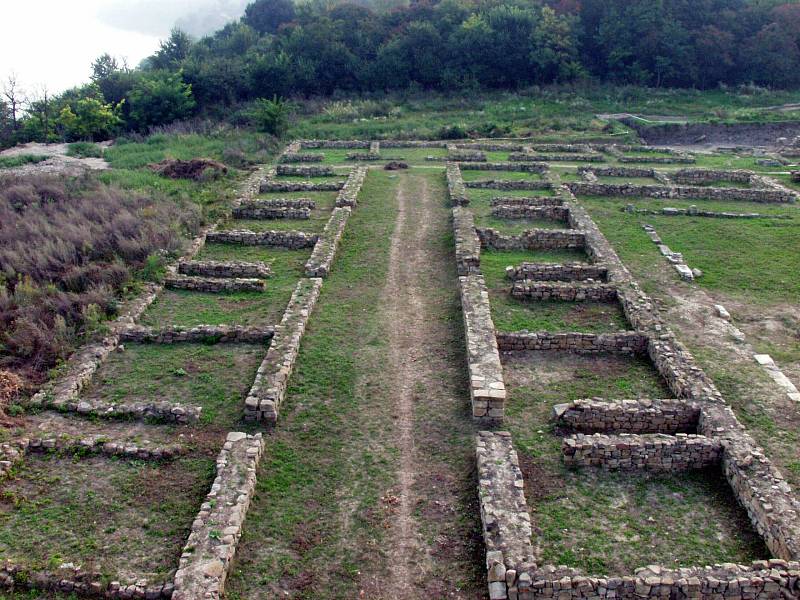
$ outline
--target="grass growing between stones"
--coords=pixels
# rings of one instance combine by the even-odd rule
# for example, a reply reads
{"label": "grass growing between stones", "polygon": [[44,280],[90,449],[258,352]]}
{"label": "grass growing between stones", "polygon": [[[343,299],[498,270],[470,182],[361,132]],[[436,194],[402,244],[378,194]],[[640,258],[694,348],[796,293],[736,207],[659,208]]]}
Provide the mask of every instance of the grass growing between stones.
{"label": "grass growing between stones", "polygon": [[307,192],[307,193],[294,193],[294,195],[284,194],[272,194],[273,197],[294,198],[308,198],[316,202],[316,207],[312,209],[309,219],[286,219],[282,218],[272,219],[230,219],[221,224],[220,230],[243,229],[255,231],[282,230],[295,230],[314,233],[318,233],[323,230],[335,205],[336,193]]}
{"label": "grass growing between stones", "polygon": [[612,332],[631,329],[618,303],[576,302],[553,301],[523,301],[512,298],[509,293],[513,282],[506,277],[505,268],[511,265],[518,265],[523,262],[573,262],[576,254],[568,251],[538,252],[513,252],[483,251],[481,257],[481,269],[489,291],[494,324],[498,331],[509,332],[525,330],[558,332],[573,331],[592,333]]}
{"label": "grass growing between stones", "polygon": [[165,290],[141,317],[140,324],[156,327],[167,325],[176,325],[188,327],[204,324],[217,325],[223,324],[240,325],[271,325],[279,323],[299,279],[303,274],[304,265],[310,254],[310,250],[286,250],[255,246],[239,246],[224,244],[207,244],[196,257],[201,260],[226,260],[261,261],[270,263],[273,275],[268,277],[265,292],[253,292],[208,293],[182,290]]}
{"label": "grass growing between stones", "polygon": [[[62,564],[71,562],[89,572],[97,570],[106,578],[132,583],[143,577],[150,583],[160,583],[172,577],[195,514],[214,477],[214,460],[209,457],[180,459],[163,463],[122,460],[93,457],[80,458],[32,455],[27,458],[3,484],[0,493],[0,554],[31,570],[55,570]],[[15,597],[24,598],[27,594],[22,593]]]}
{"label": "grass growing between stones", "polygon": [[[267,448],[259,475],[257,494],[250,508],[235,567],[227,583],[226,596],[234,600],[277,597],[306,598],[355,598],[365,588],[364,597],[377,597],[392,566],[386,563],[387,530],[394,510],[390,490],[395,483],[398,453],[389,433],[396,427],[385,372],[388,353],[386,325],[381,318],[380,299],[386,281],[389,245],[397,213],[396,197],[400,175],[372,170],[359,196],[359,205],[348,223],[333,270],[325,281],[319,303],[308,325],[277,428],[267,441]],[[485,585],[473,572],[479,562],[471,560],[454,573],[454,561],[447,562],[449,579],[471,569],[473,577],[460,583],[474,594]],[[442,194],[442,229],[450,236],[442,174],[434,174]],[[469,457],[473,451],[471,436],[459,437],[456,452]],[[453,261],[451,298],[457,298]],[[453,327],[460,327],[460,315],[451,314]],[[451,438],[454,424],[447,423]],[[474,484],[469,491],[474,502]],[[467,518],[467,511],[457,513]]]}
{"label": "grass growing between stones", "polygon": [[717,472],[695,473],[665,476],[605,473],[588,469],[571,470],[564,467],[561,458],[561,438],[555,435],[551,414],[552,405],[590,397],[620,399],[669,397],[669,392],[651,364],[644,359],[609,356],[587,357],[557,353],[532,353],[504,357],[504,371],[509,392],[506,420],[520,458],[534,530],[533,541],[541,563],[561,564],[580,569],[589,574],[631,574],[635,568],[651,564],[673,567],[711,564],[717,562],[746,562],[769,555]]}
{"label": "grass growing between stones", "polygon": [[245,396],[253,381],[256,370],[266,352],[265,346],[228,344],[211,345],[187,343],[170,345],[126,344],[124,352],[114,353],[99,369],[90,387],[82,395],[83,399],[122,403],[131,403],[139,401],[167,401],[202,407],[201,422],[232,429],[241,421]]}
{"label": "grass growing between stones", "polygon": [[[520,181],[542,181],[542,175],[532,172],[510,171],[473,170],[461,168],[462,178],[465,182],[481,180],[497,180]],[[495,190],[496,195],[503,195],[498,193],[501,190]]]}
{"label": "grass growing between stones", "polygon": [[[621,210],[630,200],[616,199],[581,198],[580,202],[584,205],[625,263],[643,283],[653,280],[647,274],[664,268],[663,257],[641,228],[642,223],[653,224],[664,242],[674,251],[681,252],[687,264],[704,272],[695,284],[710,291],[722,292],[749,302],[772,304],[800,298],[800,254],[786,249],[800,248],[800,220],[722,219],[649,215],[622,215]],[[782,207],[749,203],[724,203],[697,201],[696,206],[710,210],[730,210],[798,215],[797,208],[791,205]],[[671,202],[658,206],[679,206],[684,203]],[[645,201],[636,201],[636,206],[645,206]]]}

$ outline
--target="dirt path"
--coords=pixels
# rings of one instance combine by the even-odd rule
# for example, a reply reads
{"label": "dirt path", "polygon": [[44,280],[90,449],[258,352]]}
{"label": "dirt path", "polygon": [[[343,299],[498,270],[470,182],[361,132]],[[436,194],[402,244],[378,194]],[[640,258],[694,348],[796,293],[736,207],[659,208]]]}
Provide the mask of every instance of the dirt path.
{"label": "dirt path", "polygon": [[383,499],[393,507],[388,520],[392,531],[387,537],[387,575],[381,597],[399,599],[443,597],[475,597],[475,590],[464,591],[464,581],[475,581],[473,543],[476,514],[464,504],[475,489],[470,463],[472,426],[467,416],[467,395],[463,374],[459,322],[453,318],[453,296],[457,289],[451,250],[447,248],[449,221],[441,189],[431,190],[431,176],[403,175],[398,192],[398,216],[391,242],[389,270],[381,299],[390,347],[385,373],[391,383],[389,400],[395,423],[392,442],[398,453],[397,485]]}

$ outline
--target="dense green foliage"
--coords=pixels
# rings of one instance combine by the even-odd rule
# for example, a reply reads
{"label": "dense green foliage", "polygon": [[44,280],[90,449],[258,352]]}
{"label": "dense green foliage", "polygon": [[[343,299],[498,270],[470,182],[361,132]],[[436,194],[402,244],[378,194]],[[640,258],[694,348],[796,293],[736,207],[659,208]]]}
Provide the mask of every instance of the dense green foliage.
{"label": "dense green foliage", "polygon": [[554,83],[596,81],[654,87],[714,88],[723,85],[755,84],[772,88],[796,88],[800,83],[800,3],[771,0],[431,0],[374,9],[359,3],[294,3],[290,0],[257,0],[249,5],[242,19],[197,42],[177,28],[139,68],[131,70],[106,53],[92,64],[91,84],[71,90],[58,97],[39,99],[13,111],[10,102],[0,102],[0,142],[95,139],[106,138],[122,131],[142,131],[200,114],[225,118],[279,135],[285,128],[285,111],[263,99],[343,94],[383,93],[390,90],[434,90],[518,89]]}

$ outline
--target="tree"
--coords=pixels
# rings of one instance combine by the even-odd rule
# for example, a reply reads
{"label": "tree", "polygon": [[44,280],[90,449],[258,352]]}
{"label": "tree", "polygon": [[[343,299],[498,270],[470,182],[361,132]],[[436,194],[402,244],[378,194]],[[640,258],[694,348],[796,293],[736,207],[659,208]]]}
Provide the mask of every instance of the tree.
{"label": "tree", "polygon": [[243,22],[262,34],[269,33],[271,34],[277,32],[281,25],[293,21],[295,17],[295,8],[292,0],[258,0],[248,5],[242,18]]}
{"label": "tree", "polygon": [[172,74],[161,72],[141,77],[135,84],[129,95],[129,121],[131,126],[140,131],[144,131],[153,126],[167,124],[176,120],[188,118],[192,113],[196,105],[192,92],[191,85],[184,83],[179,72]]}
{"label": "tree", "polygon": [[530,58],[538,70],[538,78],[545,82],[573,80],[585,73],[578,56],[578,43],[575,29],[574,18],[568,15],[557,15],[555,11],[548,7],[543,7],[540,19],[537,23],[531,37],[532,47]]}
{"label": "tree", "polygon": [[257,99],[251,112],[251,117],[256,128],[260,131],[268,133],[278,137],[282,136],[286,131],[288,127],[288,118],[289,108],[287,103],[276,96],[272,100],[261,98]]}
{"label": "tree", "polygon": [[180,67],[181,63],[188,57],[192,45],[192,41],[188,34],[177,28],[173,28],[168,39],[160,42],[160,48],[150,59],[150,64],[153,69],[158,70],[174,70]]}
{"label": "tree", "polygon": [[16,74],[12,73],[7,78],[3,87],[3,95],[6,101],[11,122],[12,130],[16,132],[19,128],[19,110],[24,100],[24,95],[20,89]]}
{"label": "tree", "polygon": [[62,108],[57,119],[57,124],[62,131],[64,136],[68,141],[83,140],[100,141],[108,139],[114,136],[123,124],[120,114],[121,105],[114,106],[106,103],[98,93],[99,97],[85,97],[78,100],[72,105],[67,105]]}
{"label": "tree", "polygon": [[108,53],[104,53],[92,63],[92,72],[91,79],[94,83],[108,78],[119,70],[119,64],[116,59]]}

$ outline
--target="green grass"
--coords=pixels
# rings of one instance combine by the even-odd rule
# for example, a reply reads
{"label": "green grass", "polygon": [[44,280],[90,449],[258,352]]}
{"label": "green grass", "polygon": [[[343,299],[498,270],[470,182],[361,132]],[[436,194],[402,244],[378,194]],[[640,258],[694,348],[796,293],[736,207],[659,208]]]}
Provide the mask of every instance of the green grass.
{"label": "green grass", "polygon": [[651,564],[673,567],[730,562],[744,563],[769,556],[759,537],[753,532],[746,515],[736,503],[720,475],[716,472],[667,476],[649,476],[645,474],[611,474],[589,469],[572,471],[564,467],[561,458],[561,438],[555,435],[550,415],[553,405],[583,398],[598,397],[610,399],[668,397],[669,392],[651,364],[644,359],[607,356],[587,357],[556,353],[537,353],[503,359],[509,398],[506,411],[506,425],[512,434],[525,478],[527,496],[534,528],[534,544],[541,549],[541,564],[562,564],[583,570],[587,574],[629,575],[636,568]]}
{"label": "green grass", "polygon": [[272,197],[279,198],[308,198],[316,202],[316,207],[311,212],[310,219],[261,219],[257,220],[241,219],[230,219],[220,224],[220,229],[248,229],[254,231],[279,230],[296,230],[315,233],[321,232],[330,218],[332,210],[335,204],[336,193],[308,192],[304,194],[288,195],[273,194]]}
{"label": "green grass", "polygon": [[599,183],[608,184],[617,184],[646,185],[662,185],[655,178],[645,177],[624,177],[602,176],[598,176]]}
{"label": "green grass", "polygon": [[612,332],[631,329],[618,303],[566,302],[560,301],[523,301],[512,298],[509,293],[512,283],[505,275],[505,267],[511,264],[517,265],[524,260],[509,262],[509,257],[500,252],[482,253],[481,267],[490,295],[492,316],[496,330],[504,332],[511,332],[524,330],[557,332],[576,331],[592,333]]}
{"label": "green grass", "polygon": [[[225,590],[231,600],[263,596],[282,595],[285,589],[295,598],[357,598],[363,579],[372,580],[369,574],[385,572],[387,559],[381,552],[391,517],[381,499],[395,484],[398,451],[390,435],[393,428],[393,411],[387,407],[391,391],[384,372],[388,354],[386,325],[381,312],[382,291],[386,282],[389,245],[397,213],[396,192],[403,175],[371,170],[361,192],[358,206],[348,223],[332,273],[325,281],[317,308],[310,320],[281,413],[279,425],[267,441],[266,455],[259,472],[257,495],[251,505],[234,567]],[[444,241],[452,253],[452,233],[448,224],[443,174],[431,173],[443,202],[439,212],[447,237]],[[452,286],[442,291],[451,306],[457,299],[454,258],[449,254]],[[461,460],[472,462],[472,441],[467,435],[456,450]],[[483,582],[459,581],[460,589],[482,590]],[[452,577],[453,562],[443,566],[443,578]],[[454,327],[460,327],[460,314],[448,315]],[[447,419],[447,434],[454,437],[456,425]],[[469,484],[469,502],[474,501],[473,483]]]}
{"label": "green grass", "polygon": [[101,158],[103,155],[103,151],[97,144],[90,142],[75,142],[68,145],[67,154],[69,156],[81,158]]}
{"label": "green grass", "polygon": [[214,477],[214,460],[206,457],[183,458],[165,463],[101,458],[79,458],[29,455],[4,485],[0,499],[0,555],[33,570],[54,570],[64,563],[79,565],[86,572],[98,571],[105,580],[120,580],[128,584],[145,577],[151,584],[166,581],[172,577],[196,512]]}
{"label": "green grass", "polygon": [[561,221],[546,219],[503,219],[492,216],[491,198],[502,196],[552,196],[554,191],[548,190],[527,190],[515,190],[511,191],[497,190],[469,189],[468,194],[470,201],[470,209],[473,213],[476,228],[494,228],[507,235],[517,235],[532,228],[561,229],[568,228],[567,224]]}
{"label": "green grass", "polygon": [[11,168],[15,168],[30,164],[38,164],[52,157],[49,156],[26,154],[20,154],[20,155],[0,157],[0,169]]}
{"label": "green grass", "polygon": [[261,261],[270,263],[273,275],[267,281],[266,290],[262,292],[207,293],[179,290],[165,290],[147,310],[139,321],[144,325],[152,326],[177,325],[186,327],[204,324],[271,325],[279,322],[300,277],[304,277],[304,265],[310,254],[310,250],[285,250],[266,247],[219,244],[207,244],[197,256],[197,260],[224,260]]}
{"label": "green grass", "polygon": [[[606,198],[581,198],[580,202],[586,207],[602,231],[614,246],[623,261],[643,284],[652,281],[651,273],[668,268],[656,247],[641,228],[642,222],[653,225],[663,241],[674,251],[683,253],[686,263],[703,271],[703,276],[696,280],[696,285],[750,302],[772,304],[796,301],[800,296],[800,253],[787,250],[800,247],[800,217],[796,205],[772,205],[740,202],[686,201],[661,201]],[[700,208],[710,210],[793,215],[790,221],[761,219],[752,220],[624,214],[620,211],[628,202],[640,207],[660,208],[664,206],[685,207],[694,204]]]}
{"label": "green grass", "polygon": [[530,172],[508,171],[472,170],[462,169],[462,178],[465,182],[483,180],[498,180],[521,181],[539,181],[543,178],[539,174]]}
{"label": "green grass", "polygon": [[118,403],[128,403],[150,401],[166,401],[202,407],[201,421],[219,428],[232,429],[241,421],[246,393],[252,384],[258,366],[266,353],[266,347],[258,345],[215,344],[179,344],[169,345],[128,343],[123,353],[115,353],[100,367],[90,387],[82,394],[82,398]]}

